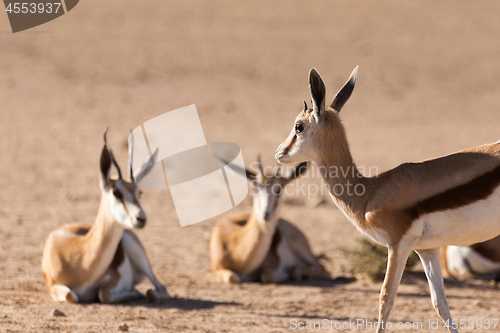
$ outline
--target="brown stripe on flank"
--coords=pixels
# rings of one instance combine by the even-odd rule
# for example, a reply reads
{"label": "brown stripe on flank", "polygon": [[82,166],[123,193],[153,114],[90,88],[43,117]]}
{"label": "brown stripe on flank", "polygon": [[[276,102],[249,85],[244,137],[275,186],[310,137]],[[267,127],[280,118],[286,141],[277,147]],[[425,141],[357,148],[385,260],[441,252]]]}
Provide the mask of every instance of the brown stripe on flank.
{"label": "brown stripe on flank", "polygon": [[500,183],[500,166],[487,173],[473,179],[467,183],[448,190],[419,202],[414,206],[408,209],[407,212],[412,216],[412,220],[416,219],[422,215],[445,210],[453,209],[468,205],[480,200],[485,199],[493,193],[495,189]]}
{"label": "brown stripe on flank", "polygon": [[458,186],[418,202],[413,206],[401,209],[393,210],[383,210],[377,213],[373,220],[369,223],[375,228],[387,228],[388,223],[391,227],[387,230],[392,242],[398,243],[401,239],[411,227],[413,221],[426,214],[462,207],[473,203],[477,201],[485,199],[492,194],[497,186],[500,185],[500,165],[491,171],[475,178],[469,182]]}
{"label": "brown stripe on flank", "polygon": [[297,137],[297,135],[295,134],[292,139],[290,143],[284,150],[282,156],[283,154],[283,156],[288,154],[292,148],[296,141]]}

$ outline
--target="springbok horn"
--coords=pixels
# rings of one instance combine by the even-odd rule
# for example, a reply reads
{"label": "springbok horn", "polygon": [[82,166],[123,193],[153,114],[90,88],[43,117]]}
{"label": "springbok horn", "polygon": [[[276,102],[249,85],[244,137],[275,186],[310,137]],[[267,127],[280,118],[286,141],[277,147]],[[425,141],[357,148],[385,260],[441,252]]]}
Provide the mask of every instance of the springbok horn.
{"label": "springbok horn", "polygon": [[132,130],[129,137],[129,143],[128,141],[129,149],[129,178],[133,181],[135,181],[133,173],[133,150],[134,138]]}
{"label": "springbok horn", "polygon": [[261,155],[260,153],[257,157],[258,168],[260,173],[263,175],[264,175],[264,172],[261,160]]}

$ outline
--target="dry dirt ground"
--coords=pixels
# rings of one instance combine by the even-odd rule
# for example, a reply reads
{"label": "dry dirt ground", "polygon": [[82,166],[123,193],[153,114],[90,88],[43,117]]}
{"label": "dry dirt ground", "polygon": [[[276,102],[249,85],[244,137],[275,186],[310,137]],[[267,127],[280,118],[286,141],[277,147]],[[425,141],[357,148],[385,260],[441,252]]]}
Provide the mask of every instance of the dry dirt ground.
{"label": "dry dirt ground", "polygon": [[[149,218],[149,226],[137,232],[145,246],[154,269],[176,299],[157,307],[141,302],[118,305],[70,305],[53,303],[46,290],[40,268],[43,244],[49,232],[66,222],[93,222],[99,201],[98,160],[102,144],[101,131],[110,124],[110,141],[122,166],[127,159],[126,138],[130,130],[153,117],[189,104],[196,104],[207,140],[238,143],[248,164],[261,152],[265,164],[274,165],[274,150],[288,134],[304,99],[309,101],[307,75],[311,67],[317,68],[325,80],[330,100],[356,65],[360,65],[357,88],[342,114],[354,156],[359,166],[377,166],[380,172],[404,162],[425,159],[500,139],[500,2],[492,1],[335,1],[176,1],[84,0],[68,14],[42,26],[12,35],[6,14],[0,14],[0,332],[112,332],[127,323],[130,332],[289,332],[292,320],[311,322],[327,319],[340,324],[359,319],[376,321],[380,284],[353,278],[352,265],[343,249],[353,249],[360,235],[325,195],[327,204],[309,208],[307,194],[285,198],[281,215],[297,224],[308,236],[315,252],[328,255],[327,266],[336,280],[275,285],[246,284],[225,286],[210,275],[206,237],[216,219],[180,228],[169,191],[146,190],[142,201]],[[498,290],[488,282],[461,283],[445,281],[453,318],[483,320],[499,318]],[[421,267],[404,279],[391,316],[393,322],[424,322],[422,332],[435,332],[427,327],[438,318],[431,304]],[[228,214],[251,210],[250,197]],[[309,176],[294,186],[319,181]],[[52,317],[54,308],[66,313],[64,317]],[[144,292],[149,286],[146,282],[138,287]],[[491,332],[483,329],[461,331]]]}

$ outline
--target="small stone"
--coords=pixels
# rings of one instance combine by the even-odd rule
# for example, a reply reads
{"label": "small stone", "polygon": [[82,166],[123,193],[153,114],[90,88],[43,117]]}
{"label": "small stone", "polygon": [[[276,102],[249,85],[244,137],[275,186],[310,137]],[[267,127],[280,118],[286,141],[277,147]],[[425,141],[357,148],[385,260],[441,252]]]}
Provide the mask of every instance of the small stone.
{"label": "small stone", "polygon": [[54,309],[52,313],[52,316],[59,317],[65,316],[65,314],[59,310],[58,309]]}
{"label": "small stone", "polygon": [[120,328],[117,328],[121,331],[127,332],[129,327],[128,326],[127,324],[124,324],[118,327]]}

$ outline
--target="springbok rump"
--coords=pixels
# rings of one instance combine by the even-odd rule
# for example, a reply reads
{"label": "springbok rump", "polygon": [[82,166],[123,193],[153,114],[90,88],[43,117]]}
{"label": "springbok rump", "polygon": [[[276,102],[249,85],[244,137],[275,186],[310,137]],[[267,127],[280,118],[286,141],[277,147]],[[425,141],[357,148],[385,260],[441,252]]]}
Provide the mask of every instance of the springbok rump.
{"label": "springbok rump", "polygon": [[490,240],[483,242],[474,244],[470,246],[446,246],[442,248],[441,257],[441,261],[444,277],[452,277],[458,280],[463,281],[474,279],[500,280],[500,235]]}
{"label": "springbok rump", "polygon": [[251,186],[256,191],[253,195],[253,208],[251,213],[232,216],[220,219],[213,230],[210,241],[210,259],[213,274],[225,283],[235,283],[259,280],[264,283],[279,283],[290,279],[299,280],[304,277],[313,278],[329,278],[329,274],[312,253],[308,240],[302,232],[291,223],[278,217],[279,201],[286,185],[292,180],[307,172],[308,163],[303,163],[290,171],[288,175],[282,176],[278,167],[272,175],[266,175],[259,158],[258,164],[259,168],[257,173],[248,170],[244,170]]}
{"label": "springbok rump", "polygon": [[[315,69],[310,70],[309,79],[312,107],[301,112],[295,120],[291,133],[278,147],[275,158],[282,163],[313,161],[326,171],[333,167],[342,170],[356,170],[331,176],[330,172],[323,173],[334,201],[352,223],[362,232],[378,243],[388,247],[388,266],[380,296],[378,332],[385,332],[387,322],[404,269],[408,255],[415,250],[421,258],[430,288],[432,304],[451,332],[457,332],[451,316],[445,293],[442,272],[440,265],[440,247],[448,245],[465,246],[491,239],[500,234],[500,186],[500,142],[464,150],[447,156],[415,163],[405,163],[376,177],[366,178],[358,172],[352,158],[344,128],[339,117],[340,111],[351,95],[355,85],[357,72],[357,67],[347,82],[339,91],[329,106],[325,106],[326,89],[323,80]],[[359,188],[357,192],[338,190],[348,187]]]}
{"label": "springbok rump", "polygon": [[[93,224],[68,224],[51,232],[46,241],[43,254],[42,270],[50,294],[55,301],[74,303],[99,301],[103,303],[113,303],[145,297],[133,287],[147,276],[153,284],[156,290],[148,290],[147,295],[151,301],[159,302],[170,298],[165,287],[158,281],[153,273],[143,246],[137,237],[130,229],[145,227],[147,220],[139,201],[140,190],[135,181],[132,170],[131,155],[129,151],[129,164],[130,182],[125,181],[109,147],[106,138],[107,129],[104,133],[104,144],[100,160],[100,177],[101,199],[96,219]],[[115,166],[118,178],[110,177],[112,165]]]}

